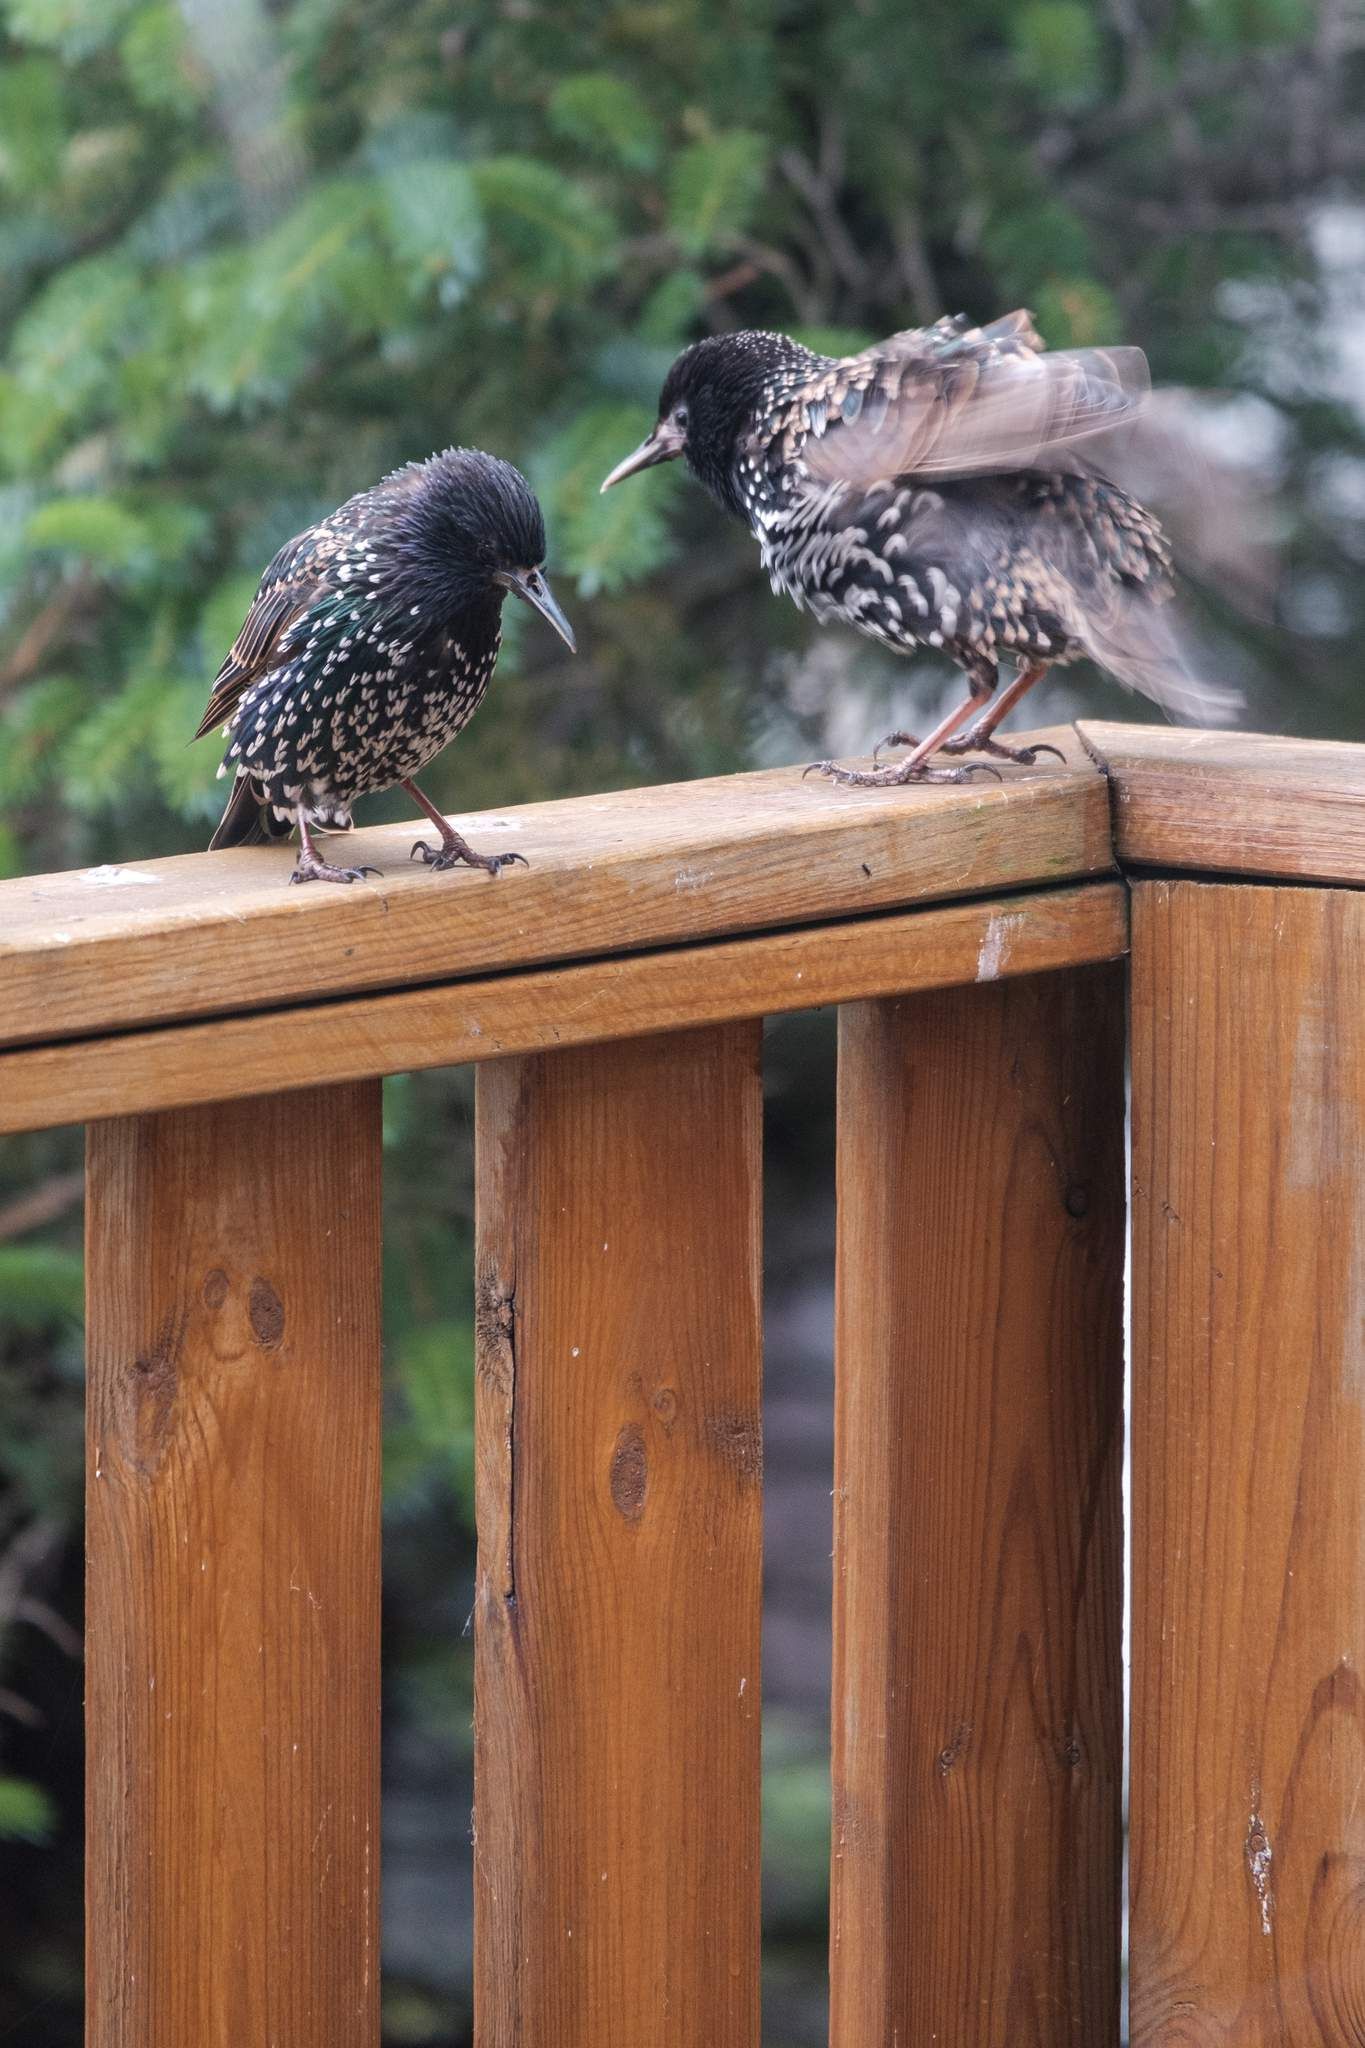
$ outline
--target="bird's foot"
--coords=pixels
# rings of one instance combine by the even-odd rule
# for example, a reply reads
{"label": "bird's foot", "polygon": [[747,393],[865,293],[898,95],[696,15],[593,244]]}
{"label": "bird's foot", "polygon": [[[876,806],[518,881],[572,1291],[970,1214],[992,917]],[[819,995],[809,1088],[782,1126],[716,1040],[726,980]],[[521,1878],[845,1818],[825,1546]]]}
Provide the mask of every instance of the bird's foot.
{"label": "bird's foot", "polygon": [[409,858],[419,858],[426,865],[438,871],[444,871],[462,865],[480,868],[496,878],[506,866],[517,863],[530,865],[520,853],[483,854],[475,851],[457,834],[452,833],[438,848],[425,841],[414,842]]}
{"label": "bird's foot", "polygon": [[1052,755],[1065,765],[1065,757],[1061,750],[1048,743],[1038,743],[1032,746],[1016,747],[995,740],[989,733],[978,734],[972,730],[967,733],[950,739],[943,744],[942,751],[947,754],[959,754],[983,752],[1000,759],[1031,767],[1043,753]]}
{"label": "bird's foot", "polygon": [[920,743],[918,736],[904,731],[896,731],[886,735],[876,743],[872,751],[872,757],[875,763],[883,750],[895,746],[908,746],[915,749]]}
{"label": "bird's foot", "polygon": [[895,766],[882,766],[867,770],[844,767],[831,760],[818,761],[809,765],[803,775],[818,772],[843,786],[884,787],[923,783],[967,783],[976,772],[999,777],[998,771],[986,764],[973,762],[960,767],[937,767],[911,758]]}
{"label": "bird's foot", "polygon": [[371,866],[340,866],[322,860],[310,851],[300,853],[289,879],[292,885],[315,880],[349,884],[363,879],[367,876],[381,876],[381,871]]}

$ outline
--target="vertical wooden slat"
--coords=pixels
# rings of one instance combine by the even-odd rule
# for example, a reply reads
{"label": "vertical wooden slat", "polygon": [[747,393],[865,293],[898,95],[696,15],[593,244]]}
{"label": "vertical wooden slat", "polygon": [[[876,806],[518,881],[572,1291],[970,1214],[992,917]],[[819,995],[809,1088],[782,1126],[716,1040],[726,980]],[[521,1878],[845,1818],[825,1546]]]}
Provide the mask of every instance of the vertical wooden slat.
{"label": "vertical wooden slat", "polygon": [[376,1082],[102,1123],[89,1130],[87,1165],[88,1476],[87,1657],[87,2048],[373,2048],[378,2039],[379,1359],[380,1127]]}
{"label": "vertical wooden slat", "polygon": [[759,1217],[761,1122],[758,1024],[743,1024],[490,1064],[478,1078],[478,1395],[480,1547],[476,1636],[476,2034],[482,2048],[755,2048],[758,2039],[759,1675],[761,1484]]}
{"label": "vertical wooden slat", "polygon": [[1109,2048],[1118,2041],[1121,1728],[1121,1291],[1123,1240],[1123,971],[1097,968],[850,1007],[841,1012],[836,1447],[832,2042],[840,2048]]}
{"label": "vertical wooden slat", "polygon": [[1135,2045],[1340,2048],[1365,2042],[1365,895],[1345,890],[1148,882],[1134,889],[1133,962],[1134,1643],[1131,1820],[1131,2014]]}

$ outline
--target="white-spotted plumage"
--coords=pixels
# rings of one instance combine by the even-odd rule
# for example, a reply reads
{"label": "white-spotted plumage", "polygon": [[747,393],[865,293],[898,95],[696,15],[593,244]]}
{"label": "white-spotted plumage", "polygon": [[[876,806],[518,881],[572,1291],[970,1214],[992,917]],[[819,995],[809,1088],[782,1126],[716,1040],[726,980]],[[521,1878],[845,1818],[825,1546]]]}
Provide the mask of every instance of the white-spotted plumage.
{"label": "white-spotted plumage", "polygon": [[960,316],[896,335],[859,355],[833,360],[774,333],[719,334],[682,353],[665,382],[654,436],[612,476],[681,452],[703,483],[750,527],[772,586],[823,622],[839,620],[899,651],[942,646],[968,674],[974,699],[987,700],[1006,655],[1033,672],[1086,655],[1180,715],[1226,718],[1235,697],[1194,681],[1166,609],[1173,592],[1170,551],[1157,519],[1120,486],[1125,450],[1141,431],[1148,391],[1145,361],[1135,348],[1046,352],[1028,313],[1018,312],[979,329]]}
{"label": "white-spotted plumage", "polygon": [[213,846],[286,833],[297,820],[305,837],[309,826],[345,830],[356,798],[410,781],[470,720],[486,693],[498,657],[503,597],[514,588],[572,639],[540,573],[546,547],[540,508],[519,472],[480,451],[455,449],[393,473],[284,546],[266,571],[246,620],[217,678],[199,733],[221,726],[228,743],[220,773],[234,777],[233,792]]}

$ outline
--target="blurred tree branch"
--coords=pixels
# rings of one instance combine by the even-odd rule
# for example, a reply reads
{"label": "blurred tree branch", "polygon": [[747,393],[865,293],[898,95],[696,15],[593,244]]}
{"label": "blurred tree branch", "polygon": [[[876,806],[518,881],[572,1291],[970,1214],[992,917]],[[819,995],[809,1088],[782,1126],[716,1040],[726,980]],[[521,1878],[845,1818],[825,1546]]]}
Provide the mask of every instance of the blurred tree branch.
{"label": "blurred tree branch", "polygon": [[84,1174],[80,1169],[52,1175],[29,1190],[0,1207],[0,1243],[44,1227],[68,1213],[82,1201],[84,1192]]}

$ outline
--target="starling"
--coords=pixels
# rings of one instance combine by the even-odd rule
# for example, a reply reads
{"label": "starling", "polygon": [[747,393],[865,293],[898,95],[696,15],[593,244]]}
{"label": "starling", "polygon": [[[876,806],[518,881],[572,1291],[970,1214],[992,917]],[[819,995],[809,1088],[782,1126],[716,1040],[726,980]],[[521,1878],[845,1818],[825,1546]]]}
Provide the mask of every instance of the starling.
{"label": "starling", "polygon": [[[1086,655],[1172,711],[1219,719],[1237,707],[1234,696],[1193,682],[1166,606],[1173,592],[1170,549],[1157,520],[1116,481],[1149,397],[1145,359],[1136,347],[1046,352],[1026,310],[977,329],[962,315],[900,333],[858,355],[833,360],[776,333],[744,332],[705,338],[680,354],[664,383],[656,425],[644,442],[606,477],[603,490],[642,469],[682,455],[709,492],[751,528],[773,587],[821,620],[840,619],[902,653],[924,645],[943,649],[966,674],[969,696],[923,739],[897,732],[880,743],[912,748],[901,764],[860,771],[821,761],[814,766],[843,783],[961,781],[983,766],[932,767],[931,755],[978,753],[1031,764],[1042,749],[1006,746],[993,737],[998,722],[1051,667]],[[997,696],[998,662],[1013,656],[1019,672]]]}
{"label": "starling", "polygon": [[500,646],[502,602],[510,590],[541,612],[573,651],[573,634],[544,577],[545,537],[541,508],[522,475],[511,465],[475,449],[453,449],[399,469],[285,545],[272,561],[220,672],[196,738],[220,724],[230,743],[219,773],[235,780],[211,849],[286,836],[297,822],[301,849],[290,881],[353,882],[372,870],[334,865],[318,857],[312,829],[349,830],[355,798],[400,785],[436,827],[441,844],[418,841],[411,853],[438,870],[465,863],[495,875],[520,854],[478,854],[457,834],[412,779],[474,715],[488,687]]}

